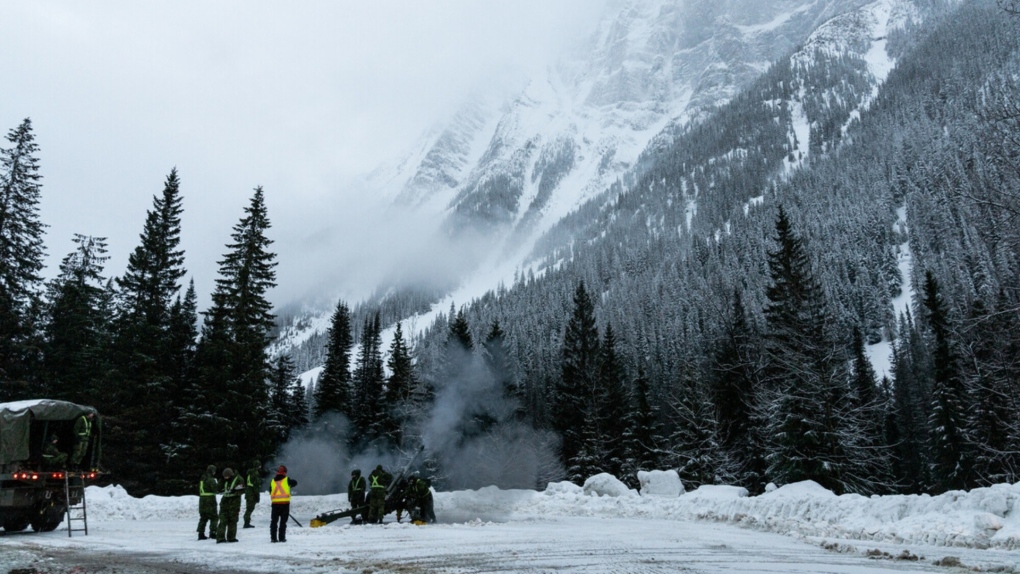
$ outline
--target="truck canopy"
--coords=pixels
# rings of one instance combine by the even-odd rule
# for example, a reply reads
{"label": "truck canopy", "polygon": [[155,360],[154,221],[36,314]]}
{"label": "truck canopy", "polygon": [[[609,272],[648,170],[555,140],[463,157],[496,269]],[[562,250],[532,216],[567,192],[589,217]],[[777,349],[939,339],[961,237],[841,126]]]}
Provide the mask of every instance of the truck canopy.
{"label": "truck canopy", "polygon": [[98,412],[94,407],[80,405],[66,401],[46,399],[37,399],[4,403],[0,403],[0,465],[20,461],[24,461],[30,459],[30,434],[33,421],[72,421],[88,413],[95,413],[98,421]]}

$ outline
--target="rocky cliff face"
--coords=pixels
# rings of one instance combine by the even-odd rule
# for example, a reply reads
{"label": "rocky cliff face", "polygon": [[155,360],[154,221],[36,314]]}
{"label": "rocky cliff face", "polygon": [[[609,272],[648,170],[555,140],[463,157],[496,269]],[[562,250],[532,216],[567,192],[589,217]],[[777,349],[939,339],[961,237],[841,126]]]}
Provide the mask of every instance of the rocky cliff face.
{"label": "rocky cliff face", "polygon": [[454,234],[468,228],[490,233],[508,254],[522,251],[559,219],[621,177],[634,165],[640,154],[656,137],[668,137],[670,126],[689,120],[709,108],[724,102],[778,59],[804,43],[823,22],[866,3],[862,0],[627,0],[612,0],[596,30],[575,49],[517,91],[512,85],[490,95],[472,97],[449,123],[431,135],[397,167],[377,171],[375,181],[384,182],[397,202],[433,210],[447,218],[447,229]]}

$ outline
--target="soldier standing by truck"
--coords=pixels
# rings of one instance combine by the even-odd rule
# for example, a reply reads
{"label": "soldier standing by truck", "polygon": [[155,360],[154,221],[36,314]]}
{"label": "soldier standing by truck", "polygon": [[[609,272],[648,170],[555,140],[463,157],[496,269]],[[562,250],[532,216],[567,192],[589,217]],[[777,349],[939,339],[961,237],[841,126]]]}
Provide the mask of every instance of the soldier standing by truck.
{"label": "soldier standing by truck", "polygon": [[80,469],[87,453],[92,432],[92,427],[95,416],[95,412],[87,412],[76,419],[73,429],[75,440],[74,448],[70,460],[70,466]]}
{"label": "soldier standing by truck", "polygon": [[239,474],[235,474],[232,469],[228,468],[223,470],[224,484],[223,495],[220,502],[220,509],[217,532],[217,543],[228,542],[238,542],[236,537],[238,520],[240,512],[241,496],[245,488],[244,482]]}
{"label": "soldier standing by truck", "polygon": [[252,461],[245,479],[245,491],[244,495],[246,506],[243,528],[255,528],[251,523],[252,513],[260,499],[260,489],[261,483],[260,466],[257,461]]}
{"label": "soldier standing by truck", "polygon": [[369,483],[370,489],[368,497],[368,522],[373,523],[381,523],[386,512],[385,508],[387,489],[392,480],[392,476],[383,469],[382,465],[377,465],[376,469],[369,475]]}
{"label": "soldier standing by truck", "polygon": [[[199,507],[200,519],[198,525],[198,540],[205,540],[209,538],[216,538],[218,520],[216,494],[219,490],[220,486],[216,476],[216,469],[215,465],[209,465],[200,481],[199,488]],[[205,534],[205,527],[207,522],[209,525],[209,533],[208,538]]]}

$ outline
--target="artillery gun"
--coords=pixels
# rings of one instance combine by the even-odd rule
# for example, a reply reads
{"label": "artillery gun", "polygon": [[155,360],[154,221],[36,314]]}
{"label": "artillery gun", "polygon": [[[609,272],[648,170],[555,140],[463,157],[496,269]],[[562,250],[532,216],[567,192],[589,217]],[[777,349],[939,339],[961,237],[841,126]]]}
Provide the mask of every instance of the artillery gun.
{"label": "artillery gun", "polygon": [[[386,492],[385,508],[384,515],[395,511],[404,509],[408,473],[410,469],[424,451],[424,445],[422,445],[387,487]],[[354,517],[368,512],[368,504],[347,509],[336,509],[321,513],[311,520],[310,526],[314,528],[324,526],[343,518]]]}

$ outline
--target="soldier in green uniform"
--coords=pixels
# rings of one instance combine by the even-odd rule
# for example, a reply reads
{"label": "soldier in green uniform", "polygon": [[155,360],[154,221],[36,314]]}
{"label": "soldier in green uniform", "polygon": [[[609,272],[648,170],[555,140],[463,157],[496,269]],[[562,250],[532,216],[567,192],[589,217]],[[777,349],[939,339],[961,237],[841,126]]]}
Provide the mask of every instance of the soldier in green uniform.
{"label": "soldier in green uniform", "polygon": [[408,497],[411,501],[411,513],[412,521],[417,522],[436,523],[436,518],[434,511],[434,499],[431,490],[431,484],[429,480],[419,476],[415,476],[411,478],[408,488]]}
{"label": "soldier in green uniform", "polygon": [[262,480],[260,473],[260,464],[256,461],[252,461],[245,479],[245,487],[244,495],[246,507],[244,515],[244,521],[243,528],[255,528],[251,523],[252,512],[260,501],[260,488]]}
{"label": "soldier in green uniform", "polygon": [[92,427],[95,416],[95,412],[90,412],[79,417],[75,422],[73,429],[75,441],[73,452],[70,458],[70,465],[76,468],[80,468],[88,449],[92,432]]}
{"label": "soldier in green uniform", "polygon": [[245,489],[244,482],[239,474],[235,474],[232,469],[228,468],[223,470],[224,483],[223,494],[220,504],[217,533],[217,543],[228,542],[238,542],[236,535],[241,503],[241,496]]}
{"label": "soldier in green uniform", "polygon": [[[361,474],[360,469],[354,469],[351,473],[351,479],[348,486],[348,500],[352,509],[365,506],[367,480]],[[367,513],[362,511],[360,519],[356,516],[352,516],[352,524],[359,524],[367,521]]]}
{"label": "soldier in green uniform", "polygon": [[58,438],[54,435],[46,447],[43,453],[43,468],[49,470],[57,470],[66,468],[67,458],[67,454],[61,451],[58,446]]}
{"label": "soldier in green uniform", "polygon": [[386,490],[392,480],[392,476],[383,469],[382,465],[378,465],[369,476],[369,486],[370,486],[368,498],[369,507],[368,512],[368,523],[381,523],[385,514]]}
{"label": "soldier in green uniform", "polygon": [[[218,520],[216,495],[219,490],[220,485],[216,477],[216,467],[213,465],[209,465],[199,484],[199,508],[200,518],[198,526],[198,540],[203,540],[216,537]],[[205,526],[208,521],[209,527],[209,536],[205,536]]]}

